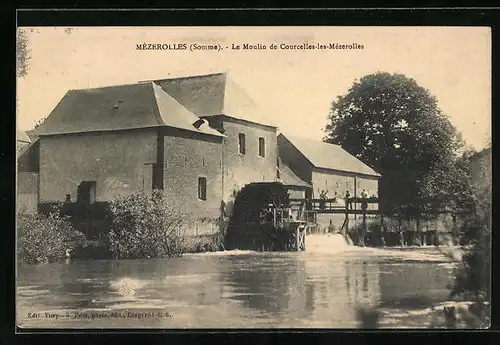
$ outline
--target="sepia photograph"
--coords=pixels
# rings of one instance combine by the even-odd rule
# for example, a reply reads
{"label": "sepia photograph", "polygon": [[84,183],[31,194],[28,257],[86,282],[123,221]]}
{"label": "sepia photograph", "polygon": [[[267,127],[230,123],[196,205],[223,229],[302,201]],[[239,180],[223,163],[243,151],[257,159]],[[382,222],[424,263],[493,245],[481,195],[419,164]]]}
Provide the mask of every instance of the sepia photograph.
{"label": "sepia photograph", "polygon": [[491,275],[491,198],[492,178],[491,123],[491,29],[487,27],[390,26],[148,27],[22,27],[16,29],[16,324],[18,331],[48,329],[343,329],[490,329]]}

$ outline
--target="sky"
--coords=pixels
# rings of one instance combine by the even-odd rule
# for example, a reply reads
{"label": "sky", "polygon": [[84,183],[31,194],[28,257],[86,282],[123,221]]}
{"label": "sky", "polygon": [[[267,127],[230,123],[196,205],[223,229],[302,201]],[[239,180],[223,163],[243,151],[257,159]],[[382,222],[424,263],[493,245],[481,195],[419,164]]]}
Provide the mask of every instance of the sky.
{"label": "sky", "polygon": [[[29,130],[40,120],[49,114],[68,90],[133,83],[144,80],[222,72],[227,72],[271,118],[270,122],[277,125],[282,132],[306,138],[322,140],[331,104],[339,95],[344,95],[356,79],[375,72],[403,73],[435,95],[442,110],[463,136],[467,144],[478,150],[486,146],[491,139],[491,33],[489,28],[479,27],[81,27],[74,28],[55,27],[27,27],[31,59],[27,76],[17,82],[18,109],[17,114],[17,127],[22,130]],[[362,45],[364,49],[330,50],[299,50],[269,49],[272,44],[330,43]],[[136,50],[136,45],[143,43],[180,44],[219,44],[223,49],[219,51],[197,50]],[[232,46],[246,44],[265,45],[267,50],[232,50]]]}

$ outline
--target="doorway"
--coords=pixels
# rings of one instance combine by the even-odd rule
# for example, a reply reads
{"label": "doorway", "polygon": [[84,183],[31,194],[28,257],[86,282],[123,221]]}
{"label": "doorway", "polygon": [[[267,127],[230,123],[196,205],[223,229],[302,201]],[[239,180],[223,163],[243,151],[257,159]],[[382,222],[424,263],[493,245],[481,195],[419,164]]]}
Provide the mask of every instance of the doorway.
{"label": "doorway", "polygon": [[96,199],[96,181],[82,181],[78,187],[77,196],[77,202],[83,204],[91,204],[95,203]]}

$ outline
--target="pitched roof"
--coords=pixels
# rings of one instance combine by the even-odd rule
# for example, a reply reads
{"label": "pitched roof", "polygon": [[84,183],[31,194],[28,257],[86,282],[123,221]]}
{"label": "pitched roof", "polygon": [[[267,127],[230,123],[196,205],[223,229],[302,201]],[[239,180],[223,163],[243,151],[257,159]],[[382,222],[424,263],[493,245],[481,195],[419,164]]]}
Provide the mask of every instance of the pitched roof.
{"label": "pitched roof", "polygon": [[38,138],[37,132],[36,129],[34,129],[26,131],[26,133],[32,142],[37,140]]}
{"label": "pitched roof", "polygon": [[26,132],[18,130],[16,130],[16,141],[20,142],[29,143],[31,142],[30,138]]}
{"label": "pitched roof", "polygon": [[352,155],[346,151],[341,147],[337,145],[291,136],[280,134],[284,138],[285,138],[303,154],[315,167],[347,172],[352,172],[379,177],[381,175]]}
{"label": "pitched roof", "polygon": [[486,155],[491,155],[492,149],[491,145],[473,154],[470,158],[471,159],[477,159],[482,157]]}
{"label": "pitched roof", "polygon": [[16,148],[16,152],[17,156],[19,156],[23,154],[27,149],[30,145],[31,144],[23,141],[17,141]]}
{"label": "pitched roof", "polygon": [[218,115],[226,115],[230,117],[257,123],[277,127],[272,123],[271,119],[242,88],[229,77],[227,72],[212,74],[182,77],[154,80],[160,87],[197,116],[202,117]]}
{"label": "pitched roof", "polygon": [[198,128],[192,124],[200,119],[153,83],[143,83],[88,89],[68,91],[47,118],[36,130],[36,134],[40,136],[44,135],[116,130],[146,128],[151,127],[168,126],[211,135],[224,136],[219,132],[207,126],[202,126]]}
{"label": "pitched roof", "polygon": [[311,184],[301,179],[289,166],[284,163],[283,163],[281,159],[279,159],[279,164],[280,178],[284,185],[289,186],[311,187]]}

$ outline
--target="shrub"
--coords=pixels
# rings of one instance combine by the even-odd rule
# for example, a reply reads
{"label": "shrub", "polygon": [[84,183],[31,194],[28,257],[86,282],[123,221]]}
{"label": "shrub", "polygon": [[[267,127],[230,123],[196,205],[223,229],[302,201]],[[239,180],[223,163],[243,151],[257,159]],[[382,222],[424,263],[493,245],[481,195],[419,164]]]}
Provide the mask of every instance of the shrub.
{"label": "shrub", "polygon": [[[384,227],[383,232],[409,232],[416,231],[416,226],[415,221],[401,220],[400,224],[397,218],[389,217],[384,217]],[[366,231],[369,232],[379,233],[382,232],[382,226],[381,221],[379,216],[375,217],[369,218],[366,219]],[[362,228],[362,222],[360,221],[349,231],[361,233]]]}
{"label": "shrub", "polygon": [[127,259],[142,258],[160,258],[181,255],[184,251],[184,242],[183,216],[170,209],[162,191],[154,190],[151,196],[142,191],[126,196],[120,196],[113,199],[109,204],[111,229],[109,233],[109,248],[114,257]]}
{"label": "shrub", "polygon": [[67,250],[71,250],[85,242],[85,236],[81,233],[73,229],[70,222],[65,218],[61,216],[58,208],[54,208],[49,214],[24,215],[19,217],[17,230],[18,238],[17,245],[18,261],[23,264],[36,264],[54,262],[60,261],[65,259]]}
{"label": "shrub", "polygon": [[456,271],[455,280],[451,290],[451,297],[460,296],[466,299],[471,299],[477,301],[490,300],[491,253],[490,252],[491,230],[485,225],[478,221],[470,225],[474,230],[471,230],[475,235],[472,241],[472,245],[465,253]]}
{"label": "shrub", "polygon": [[[492,230],[491,215],[492,206],[491,187],[491,179],[484,178],[473,187],[473,202],[474,214],[473,221],[468,223],[466,231],[467,242],[473,244],[466,251],[462,258],[462,261],[456,271],[455,280],[451,290],[451,298],[459,296],[466,299],[471,299],[477,302],[490,302],[491,298],[491,288],[490,284],[491,268],[491,234]],[[481,168],[486,171],[489,167],[483,162]],[[485,319],[489,318],[488,314]]]}

